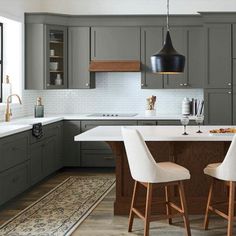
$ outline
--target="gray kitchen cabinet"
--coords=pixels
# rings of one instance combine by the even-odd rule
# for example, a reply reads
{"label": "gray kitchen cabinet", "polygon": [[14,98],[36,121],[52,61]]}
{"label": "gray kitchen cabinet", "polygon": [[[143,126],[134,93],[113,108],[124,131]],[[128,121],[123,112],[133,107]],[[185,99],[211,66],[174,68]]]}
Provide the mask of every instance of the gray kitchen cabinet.
{"label": "gray kitchen cabinet", "polygon": [[206,59],[207,57],[206,66],[206,70],[205,87],[208,88],[231,88],[231,83],[232,83],[231,79],[232,75],[231,67],[232,53],[232,43],[231,24],[209,24],[205,26],[206,33],[206,37],[205,41],[206,45]]}
{"label": "gray kitchen cabinet", "polygon": [[81,133],[80,126],[80,121],[74,120],[65,120],[63,126],[63,162],[64,166],[80,166],[80,147],[81,143],[79,142],[75,142],[73,137]]}
{"label": "gray kitchen cabinet", "polygon": [[236,24],[233,24],[233,58],[236,59]]}
{"label": "gray kitchen cabinet", "polygon": [[142,28],[141,29],[141,61],[142,65],[141,80],[141,88],[144,89],[160,89],[164,87],[163,75],[153,73],[151,67],[151,59],[150,61],[151,56],[157,52],[162,49],[163,43],[163,27],[144,27]]}
{"label": "gray kitchen cabinet", "polygon": [[[81,142],[81,167],[114,167],[115,162],[113,154],[109,146],[106,142]],[[98,120],[94,121],[81,121],[81,132],[84,132],[90,129],[94,128],[98,126],[128,126],[137,125],[137,121],[132,120],[126,121],[128,120],[119,120],[121,121],[113,120]],[[97,153],[98,155],[95,154]]]}
{"label": "gray kitchen cabinet", "polygon": [[140,27],[91,27],[91,59],[94,60],[140,60]]}
{"label": "gray kitchen cabinet", "polygon": [[90,56],[90,27],[69,27],[68,32],[68,89],[84,89],[95,88],[95,73],[89,72]]}
{"label": "gray kitchen cabinet", "polygon": [[233,62],[233,124],[236,125],[236,59],[234,59]]}
{"label": "gray kitchen cabinet", "polygon": [[164,88],[203,88],[204,68],[204,32],[203,27],[172,27],[170,31],[171,36],[174,46],[177,51],[185,56],[185,68],[184,73],[166,76],[164,80]]}
{"label": "gray kitchen cabinet", "polygon": [[1,205],[13,198],[27,189],[30,185],[29,167],[29,163],[28,161],[7,170],[1,173],[0,174],[0,205]]}
{"label": "gray kitchen cabinet", "polygon": [[231,89],[207,89],[204,91],[205,103],[205,109],[204,107],[205,113],[205,118],[204,123],[208,125],[231,125],[232,123],[232,93]]}
{"label": "gray kitchen cabinet", "polygon": [[51,125],[44,126],[44,131],[47,135],[44,136],[36,142],[32,143],[30,147],[30,163],[31,181],[31,185],[36,183],[45,177],[49,175],[62,167],[62,124],[63,123],[59,122]]}
{"label": "gray kitchen cabinet", "polygon": [[[25,26],[25,87],[27,89],[43,90],[41,89],[62,89],[67,88],[67,27],[54,25],[36,24],[27,23]],[[53,68],[51,63],[57,63],[57,66]]]}
{"label": "gray kitchen cabinet", "polygon": [[0,167],[0,172],[1,172],[19,164],[29,159],[28,153],[28,149],[29,137],[28,132],[24,132],[19,134],[14,135],[4,138],[0,139]]}
{"label": "gray kitchen cabinet", "polygon": [[[178,120],[158,120],[157,123],[159,125],[167,126],[172,125],[176,126],[181,125],[181,123],[180,119]],[[195,120],[190,120],[188,125],[196,125]]]}

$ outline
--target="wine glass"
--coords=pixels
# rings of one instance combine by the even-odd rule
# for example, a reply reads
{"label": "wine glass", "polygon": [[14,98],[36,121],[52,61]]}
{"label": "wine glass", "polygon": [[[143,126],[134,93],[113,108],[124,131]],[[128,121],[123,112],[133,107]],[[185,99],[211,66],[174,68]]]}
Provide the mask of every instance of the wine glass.
{"label": "wine glass", "polygon": [[196,133],[202,133],[202,131],[200,129],[201,124],[202,125],[204,120],[204,116],[202,115],[197,115],[195,120],[197,125],[198,125],[199,129]]}
{"label": "wine glass", "polygon": [[188,135],[188,133],[186,131],[186,127],[189,123],[189,117],[187,116],[183,116],[181,119],[181,123],[184,127],[184,133],[181,135]]}

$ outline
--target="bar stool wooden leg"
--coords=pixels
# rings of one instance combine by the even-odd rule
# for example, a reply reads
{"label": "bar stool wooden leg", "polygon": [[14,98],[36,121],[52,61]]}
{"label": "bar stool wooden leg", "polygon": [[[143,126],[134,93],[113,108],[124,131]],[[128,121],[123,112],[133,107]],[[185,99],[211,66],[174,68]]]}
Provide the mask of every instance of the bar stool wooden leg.
{"label": "bar stool wooden leg", "polygon": [[[171,208],[169,204],[170,200],[170,193],[168,187],[169,186],[165,186],[165,193],[166,207],[166,213],[167,215],[171,215]],[[173,219],[169,218],[167,220],[169,224],[172,224],[172,220]]]}
{"label": "bar stool wooden leg", "polygon": [[228,229],[227,236],[232,236],[233,234],[233,228],[234,212],[234,208],[235,192],[235,182],[230,181],[232,182],[230,182],[229,193],[229,201],[228,218]]}
{"label": "bar stool wooden leg", "polygon": [[134,218],[134,214],[133,209],[135,206],[137,199],[138,186],[139,184],[136,180],[134,184],[133,194],[132,198],[130,211],[129,218],[128,228],[128,232],[131,232],[132,230],[133,222]]}
{"label": "bar stool wooden leg", "polygon": [[186,235],[189,236],[191,236],[190,224],[189,223],[187,207],[185,195],[183,183],[182,181],[179,181],[178,187],[179,191],[180,198],[182,210],[184,215],[183,214],[184,223],[186,231]]}
{"label": "bar stool wooden leg", "polygon": [[148,183],[147,187],[146,204],[145,213],[144,230],[144,236],[149,236],[149,232],[150,220],[151,211],[152,197],[152,187],[153,187],[151,183]]}
{"label": "bar stool wooden leg", "polygon": [[204,225],[204,229],[206,230],[208,229],[209,221],[209,208],[211,204],[212,196],[213,189],[214,185],[214,178],[212,178],[209,191],[207,202],[207,205],[205,214]]}

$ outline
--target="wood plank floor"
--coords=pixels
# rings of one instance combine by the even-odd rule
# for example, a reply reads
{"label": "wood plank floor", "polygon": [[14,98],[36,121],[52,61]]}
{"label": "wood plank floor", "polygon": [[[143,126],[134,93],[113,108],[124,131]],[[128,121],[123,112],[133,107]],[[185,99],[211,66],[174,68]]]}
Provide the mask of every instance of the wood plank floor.
{"label": "wood plank floor", "polygon": [[[73,236],[108,236],[143,235],[143,224],[141,220],[135,219],[132,233],[127,233],[128,217],[126,216],[113,216],[113,204],[115,197],[115,190],[113,190],[99,205],[81,225],[74,231]],[[72,168],[73,169],[64,169],[51,176],[8,203],[0,209],[0,224],[2,224],[14,216],[26,207],[30,205],[63,181],[70,176],[95,175],[114,174],[112,170],[106,169],[98,170],[96,169],[84,170]],[[192,235],[197,236],[203,235],[212,236],[222,236],[226,235],[226,221],[214,216],[210,222],[210,230],[206,231],[202,230],[203,216],[191,216],[191,223]],[[166,221],[156,222],[151,223],[150,236],[158,235],[171,236],[184,235],[185,231],[184,231],[182,219],[174,219],[174,226],[167,225]],[[236,236],[236,229],[234,233]]]}

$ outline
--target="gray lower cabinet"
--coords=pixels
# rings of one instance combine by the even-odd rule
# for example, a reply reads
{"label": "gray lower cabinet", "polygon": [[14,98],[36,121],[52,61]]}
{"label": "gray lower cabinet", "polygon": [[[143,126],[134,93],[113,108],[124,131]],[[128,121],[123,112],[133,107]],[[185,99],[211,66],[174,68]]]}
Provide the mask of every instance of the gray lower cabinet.
{"label": "gray lower cabinet", "polygon": [[79,142],[75,142],[74,140],[74,136],[79,135],[77,134],[81,133],[80,124],[82,122],[75,120],[67,120],[69,121],[64,121],[63,128],[63,165],[66,166],[80,166],[80,147],[81,143]]}
{"label": "gray lower cabinet", "polygon": [[[115,165],[115,157],[112,152],[109,146],[106,142],[81,142],[81,167],[114,167]],[[137,125],[137,121],[111,121],[113,120],[105,121],[106,120],[101,121],[97,120],[99,121],[81,121],[81,132],[84,132],[90,129],[94,128],[98,126],[128,126]]]}
{"label": "gray lower cabinet", "polygon": [[89,70],[90,56],[90,27],[69,27],[68,32],[68,73],[69,77],[68,86],[69,89],[84,89],[95,88],[95,73],[91,73]]}
{"label": "gray lower cabinet", "polygon": [[205,103],[205,119],[204,123],[210,125],[231,125],[232,123],[232,93],[231,89],[207,89],[204,91]]}
{"label": "gray lower cabinet", "polygon": [[[236,59],[234,59],[233,62],[233,124],[236,125]],[[236,28],[234,25],[234,29],[236,30]],[[236,39],[236,34],[235,36],[235,41]],[[236,41],[235,43],[235,48],[236,46]]]}
{"label": "gray lower cabinet", "polygon": [[140,27],[91,27],[91,59],[94,60],[140,60]]}
{"label": "gray lower cabinet", "polygon": [[138,125],[143,126],[153,126],[157,125],[157,121],[155,120],[138,120]]}
{"label": "gray lower cabinet", "polygon": [[163,43],[163,27],[144,27],[142,28],[141,29],[141,63],[142,61],[141,88],[144,89],[159,89],[163,88],[164,84],[162,75],[153,73],[151,67],[151,59],[150,61],[151,56],[157,52],[162,49]]}
{"label": "gray lower cabinet", "polygon": [[58,124],[54,124],[46,126],[44,126],[45,132],[49,134],[42,138],[37,142],[32,143],[30,147],[30,167],[31,181],[31,185],[35,184],[36,183],[45,177],[49,175],[63,166],[62,159],[62,124],[60,121]]}
{"label": "gray lower cabinet", "polygon": [[0,205],[6,202],[14,197],[18,194],[22,192],[29,187],[30,183],[29,155],[28,149],[29,141],[29,134],[30,133],[26,132],[21,133],[2,138],[0,140],[0,199]]}
{"label": "gray lower cabinet", "polygon": [[21,193],[25,190],[30,186],[29,163],[29,162],[28,161],[21,164],[7,170],[7,171],[0,173],[0,205],[4,204],[4,203],[13,198],[17,195]]}
{"label": "gray lower cabinet", "polygon": [[204,63],[204,32],[203,27],[173,27],[170,32],[174,47],[180,53],[184,55],[186,60],[184,73],[172,75],[167,76],[164,80],[164,88],[203,88],[204,68],[205,70]]}
{"label": "gray lower cabinet", "polygon": [[236,24],[233,24],[233,58],[236,59]]}
{"label": "gray lower cabinet", "polygon": [[207,57],[206,66],[206,70],[205,87],[208,88],[231,88],[232,80],[231,82],[232,73],[231,69],[232,51],[232,41],[231,24],[210,24],[205,26],[206,40],[205,39],[206,45],[206,59]]}

